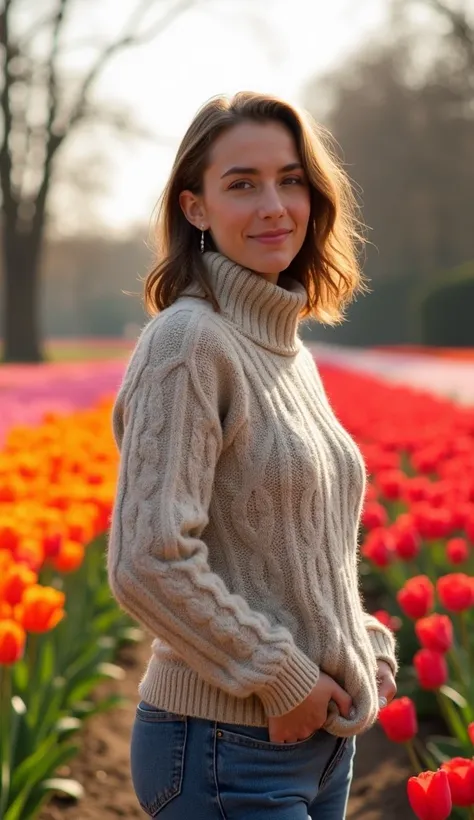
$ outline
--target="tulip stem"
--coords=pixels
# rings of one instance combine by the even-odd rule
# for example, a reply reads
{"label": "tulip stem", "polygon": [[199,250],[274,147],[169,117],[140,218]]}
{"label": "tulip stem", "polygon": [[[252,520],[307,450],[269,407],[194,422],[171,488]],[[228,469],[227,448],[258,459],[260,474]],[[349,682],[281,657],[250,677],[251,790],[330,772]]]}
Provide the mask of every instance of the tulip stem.
{"label": "tulip stem", "polygon": [[413,745],[412,741],[407,741],[405,744],[408,754],[411,763],[414,770],[417,775],[421,772],[423,767],[421,765]]}
{"label": "tulip stem", "polygon": [[465,689],[466,686],[465,679],[465,674],[460,661],[457,650],[453,646],[449,652],[449,656],[456,671],[458,676],[459,681]]}
{"label": "tulip stem", "polygon": [[470,645],[466,619],[466,610],[459,612],[459,620],[461,636],[462,644],[467,655],[468,663],[470,660]]}
{"label": "tulip stem", "polygon": [[30,632],[28,636],[28,649],[29,677],[30,681],[35,681],[35,669],[37,652],[38,636],[36,633],[32,633]]}
{"label": "tulip stem", "polygon": [[442,716],[449,731],[456,736],[456,732],[452,724],[451,715],[448,707],[446,701],[445,697],[438,689],[436,692],[436,697]]}
{"label": "tulip stem", "polygon": [[10,729],[12,692],[11,687],[11,670],[9,666],[0,663],[0,718],[1,778],[0,801],[0,817],[4,817],[8,802],[10,789],[11,767]]}

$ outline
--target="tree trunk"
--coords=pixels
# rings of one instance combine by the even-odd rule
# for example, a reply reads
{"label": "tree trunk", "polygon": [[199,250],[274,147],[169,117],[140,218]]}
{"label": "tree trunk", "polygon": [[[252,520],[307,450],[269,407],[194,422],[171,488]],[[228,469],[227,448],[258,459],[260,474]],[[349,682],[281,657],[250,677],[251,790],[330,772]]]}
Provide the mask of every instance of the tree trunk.
{"label": "tree trunk", "polygon": [[43,356],[40,340],[39,315],[39,274],[41,243],[32,233],[14,233],[5,227],[4,236],[4,284],[3,307],[3,362],[32,363],[43,361]]}

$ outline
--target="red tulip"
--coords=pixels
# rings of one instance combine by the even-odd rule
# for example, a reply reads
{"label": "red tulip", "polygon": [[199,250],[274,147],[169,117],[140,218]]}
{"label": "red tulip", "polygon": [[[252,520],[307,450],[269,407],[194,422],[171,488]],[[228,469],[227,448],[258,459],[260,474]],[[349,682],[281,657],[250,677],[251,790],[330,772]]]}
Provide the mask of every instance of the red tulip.
{"label": "red tulip", "polygon": [[382,527],[386,525],[388,521],[388,516],[384,507],[378,501],[371,501],[366,503],[361,517],[361,521],[364,528],[368,530],[372,530],[378,527]]}
{"label": "red tulip", "polygon": [[455,501],[457,502],[453,502],[453,523],[454,529],[467,529],[467,525],[469,517],[472,513],[472,505],[466,502],[459,502]]}
{"label": "red tulip", "polygon": [[474,745],[474,722],[473,722],[468,725],[468,733],[472,744]]}
{"label": "red tulip", "polygon": [[376,482],[382,496],[389,500],[398,500],[401,496],[404,483],[406,480],[406,476],[400,469],[379,471],[376,477]]}
{"label": "red tulip", "polygon": [[452,802],[450,788],[446,771],[440,769],[436,772],[428,771],[422,772],[419,776],[409,778],[407,786],[408,799],[413,810],[419,820],[447,820],[451,814]]}
{"label": "red tulip", "polygon": [[466,539],[462,538],[453,538],[448,541],[446,545],[446,554],[449,561],[454,564],[459,564],[463,563],[468,559],[470,550]]}
{"label": "red tulip", "polygon": [[409,697],[402,697],[396,698],[379,712],[378,719],[383,729],[389,740],[399,743],[405,743],[409,741],[416,735],[418,730],[417,717],[414,703]]}
{"label": "red tulip", "polygon": [[446,771],[451,792],[453,805],[458,806],[469,806],[474,804],[474,760],[458,757],[441,764],[441,769]]}
{"label": "red tulip", "polygon": [[368,503],[374,502],[378,500],[378,494],[377,489],[372,482],[368,481],[366,485],[364,501],[364,507]]}
{"label": "red tulip", "polygon": [[427,576],[420,575],[413,577],[407,581],[397,594],[397,600],[403,612],[408,616],[415,619],[423,617],[433,608],[434,600],[434,589],[433,585]]}
{"label": "red tulip", "polygon": [[392,562],[394,553],[393,544],[393,539],[390,532],[382,527],[379,527],[370,531],[367,536],[364,543],[361,547],[361,554],[380,568],[386,567]]}
{"label": "red tulip", "polygon": [[393,632],[398,631],[401,627],[401,621],[399,617],[393,616],[388,612],[384,610],[378,610],[373,613],[374,617]]}
{"label": "red tulip", "polygon": [[0,620],[0,664],[5,665],[11,665],[17,662],[23,655],[26,638],[25,632],[22,626],[14,620],[7,618]]}
{"label": "red tulip", "polygon": [[427,498],[431,484],[431,481],[425,476],[414,476],[416,477],[406,479],[403,486],[403,496],[409,503],[423,501]]}
{"label": "red tulip", "polygon": [[416,670],[419,683],[421,687],[428,690],[437,689],[447,681],[448,677],[448,670],[445,657],[442,653],[429,649],[423,648],[416,652],[413,661]]}
{"label": "red tulip", "polygon": [[394,548],[398,557],[403,560],[413,560],[419,552],[421,546],[419,537],[415,529],[404,525],[398,525],[398,522],[396,522],[391,528],[391,532],[394,538]]}
{"label": "red tulip", "polygon": [[428,503],[419,503],[412,507],[412,511],[417,529],[422,537],[428,540],[434,540],[447,537],[452,530],[453,524],[453,517],[448,508],[444,507],[438,508]]}
{"label": "red tulip", "polygon": [[470,513],[466,511],[465,522],[465,527],[466,533],[470,541],[474,544],[474,509],[471,503],[471,511]]}
{"label": "red tulip", "polygon": [[443,653],[447,652],[451,648],[453,641],[453,626],[449,616],[435,613],[418,620],[415,625],[415,631],[422,647],[438,652]]}
{"label": "red tulip", "polygon": [[471,607],[474,603],[474,588],[472,578],[463,573],[452,573],[439,578],[437,582],[437,590],[439,598],[443,606],[448,610],[454,612],[461,612]]}

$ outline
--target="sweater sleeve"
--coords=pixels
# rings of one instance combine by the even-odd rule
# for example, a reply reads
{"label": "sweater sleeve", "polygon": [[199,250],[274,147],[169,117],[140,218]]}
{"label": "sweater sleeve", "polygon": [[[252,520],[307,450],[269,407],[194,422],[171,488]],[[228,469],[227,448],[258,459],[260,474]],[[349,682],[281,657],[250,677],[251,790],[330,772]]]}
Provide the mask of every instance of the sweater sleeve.
{"label": "sweater sleeve", "polygon": [[[306,698],[319,678],[319,669],[296,645],[291,634],[284,626],[271,624],[266,615],[252,609],[240,595],[231,594],[220,577],[210,569],[207,545],[201,536],[207,525],[216,465],[224,445],[222,412],[229,401],[229,372],[224,372],[225,347],[217,330],[190,314],[179,322],[159,316],[152,332],[143,334],[128,369],[114,409],[114,429],[121,452],[118,482],[110,532],[107,562],[110,589],[121,607],[155,636],[165,641],[207,682],[237,697],[259,696],[269,717],[289,712]],[[244,380],[232,391],[236,402],[246,391]]]}
{"label": "sweater sleeve", "polygon": [[364,612],[364,620],[374,652],[376,659],[386,662],[392,669],[393,674],[396,675],[398,670],[398,665],[396,655],[396,651],[395,640],[392,632],[372,615]]}

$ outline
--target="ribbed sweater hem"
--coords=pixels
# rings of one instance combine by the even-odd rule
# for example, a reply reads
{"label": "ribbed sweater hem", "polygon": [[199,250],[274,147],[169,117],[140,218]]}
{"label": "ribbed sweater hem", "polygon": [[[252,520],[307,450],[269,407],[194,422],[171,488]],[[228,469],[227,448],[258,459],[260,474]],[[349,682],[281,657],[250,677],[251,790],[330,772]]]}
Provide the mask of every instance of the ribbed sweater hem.
{"label": "ribbed sweater hem", "polygon": [[[232,723],[253,726],[268,726],[269,718],[259,697],[255,695],[244,698],[235,697],[201,679],[190,667],[152,655],[147,668],[138,688],[139,696],[152,706],[177,714],[225,723]],[[356,705],[356,713],[350,721],[340,716],[334,703],[330,702],[327,721],[323,728],[331,734],[342,737],[350,737],[367,731],[376,720],[378,710],[375,701],[370,697],[370,693],[366,692],[360,703]]]}
{"label": "ribbed sweater hem", "polygon": [[138,687],[139,694],[142,699],[154,706],[171,712],[209,720],[247,725],[264,726],[269,725],[262,701],[255,695],[244,698],[235,697],[201,679],[192,669],[167,662],[152,655],[144,676]]}

